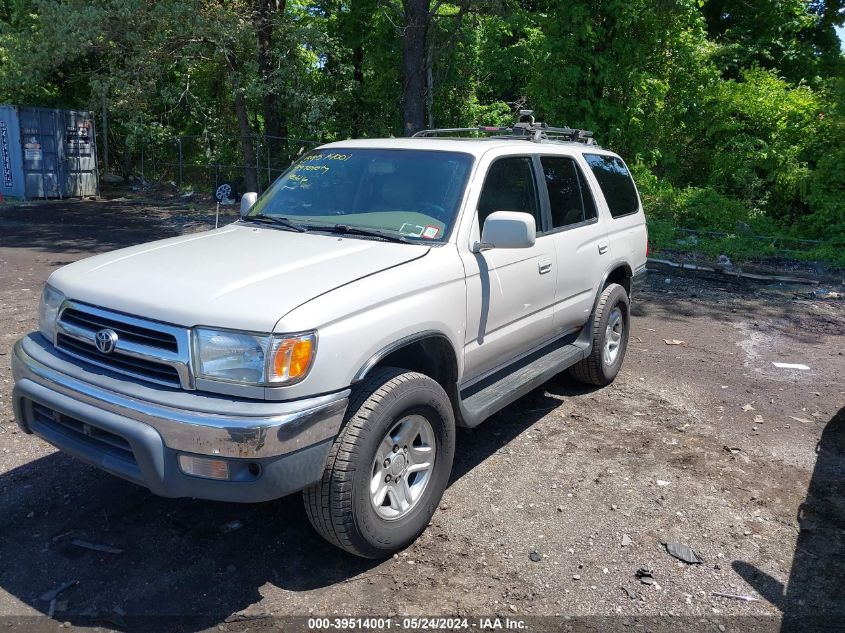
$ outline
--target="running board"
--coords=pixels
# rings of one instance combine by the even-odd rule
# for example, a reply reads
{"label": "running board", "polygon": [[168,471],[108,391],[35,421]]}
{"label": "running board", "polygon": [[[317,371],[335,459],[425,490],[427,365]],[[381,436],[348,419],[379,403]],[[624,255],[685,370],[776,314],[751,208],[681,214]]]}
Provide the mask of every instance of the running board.
{"label": "running board", "polygon": [[460,391],[460,409],[463,426],[470,428],[475,427],[487,418],[549,380],[559,373],[580,361],[588,355],[588,350],[580,340],[572,342],[559,342],[541,349],[481,381]]}

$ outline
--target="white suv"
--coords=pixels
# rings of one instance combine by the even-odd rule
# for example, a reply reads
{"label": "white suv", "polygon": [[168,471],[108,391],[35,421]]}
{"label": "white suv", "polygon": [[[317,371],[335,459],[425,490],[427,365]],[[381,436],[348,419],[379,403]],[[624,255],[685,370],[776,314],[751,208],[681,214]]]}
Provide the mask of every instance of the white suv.
{"label": "white suv", "polygon": [[564,369],[587,384],[606,385],[616,377],[626,352],[632,280],[645,270],[647,233],[640,200],[625,163],[582,132],[525,122],[485,139],[438,138],[435,131],[412,139],[349,140],[319,147],[295,163],[256,201],[247,194],[239,222],[214,230],[136,246],[73,263],[54,272],[44,290],[38,330],[17,343],[13,354],[14,406],[21,427],[76,457],[164,496],[251,502],[273,499],[301,490],[311,522],[328,541],[362,557],[383,557],[410,543],[426,527],[447,485],[453,460],[456,426],[472,427]]}

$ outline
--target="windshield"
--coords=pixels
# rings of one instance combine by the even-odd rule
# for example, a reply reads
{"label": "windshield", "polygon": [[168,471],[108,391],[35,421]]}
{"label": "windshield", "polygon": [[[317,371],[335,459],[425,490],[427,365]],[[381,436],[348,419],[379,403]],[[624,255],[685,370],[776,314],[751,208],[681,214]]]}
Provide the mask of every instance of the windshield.
{"label": "windshield", "polygon": [[471,155],[457,152],[378,149],[324,149],[309,153],[289,168],[254,205],[247,217],[263,216],[282,217],[310,230],[331,229],[337,226],[377,231],[423,241],[444,241],[451,230],[473,160]]}

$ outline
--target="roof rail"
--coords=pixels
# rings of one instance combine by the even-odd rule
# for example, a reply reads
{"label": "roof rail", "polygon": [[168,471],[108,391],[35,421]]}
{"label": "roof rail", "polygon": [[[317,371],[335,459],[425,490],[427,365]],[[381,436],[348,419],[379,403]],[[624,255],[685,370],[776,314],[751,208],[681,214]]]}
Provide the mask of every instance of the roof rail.
{"label": "roof rail", "polygon": [[[566,127],[552,127],[543,122],[535,123],[532,110],[520,110],[518,122],[511,127],[486,126],[455,128],[441,128],[421,130],[413,135],[414,138],[434,138],[451,136],[461,133],[467,133],[486,134],[497,140],[528,140],[534,142],[576,142],[597,147],[593,131]],[[456,138],[469,138],[463,135]]]}
{"label": "roof rail", "polygon": [[512,129],[507,127],[485,126],[480,126],[476,127],[452,128],[441,128],[421,130],[413,135],[414,138],[432,138],[440,136],[462,132],[471,132],[492,134],[495,133],[510,133]]}

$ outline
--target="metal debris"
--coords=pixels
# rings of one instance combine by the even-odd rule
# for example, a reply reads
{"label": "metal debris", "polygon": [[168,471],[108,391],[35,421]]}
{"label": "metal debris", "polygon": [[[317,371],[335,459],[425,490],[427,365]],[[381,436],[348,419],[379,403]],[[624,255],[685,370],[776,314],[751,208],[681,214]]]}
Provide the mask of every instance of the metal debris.
{"label": "metal debris", "polygon": [[47,592],[41,595],[40,599],[47,602],[50,602],[54,600],[62,593],[68,589],[78,584],[79,580],[74,580],[62,584],[54,589]]}
{"label": "metal debris", "polygon": [[811,299],[819,299],[823,300],[832,299],[840,299],[843,297],[842,293],[823,288],[821,288],[816,290],[809,293],[808,294]]}
{"label": "metal debris", "polygon": [[785,369],[806,370],[810,370],[809,366],[802,364],[783,363],[777,362],[772,362],[773,365],[778,368]]}
{"label": "metal debris", "polygon": [[75,546],[95,551],[113,554],[122,554],[124,550],[106,545],[97,544],[77,539],[75,539],[70,542]]}
{"label": "metal debris", "polygon": [[677,339],[664,339],[665,344],[668,345],[674,346],[681,345],[686,345],[685,341]]}
{"label": "metal debris", "polygon": [[222,528],[223,533],[227,533],[235,531],[242,528],[244,524],[239,520],[232,520],[223,525]]}
{"label": "metal debris", "polygon": [[685,544],[676,542],[666,542],[664,544],[669,554],[678,559],[689,564],[699,564],[703,563],[703,559],[689,546]]}
{"label": "metal debris", "polygon": [[721,597],[743,601],[750,602],[755,602],[760,600],[748,595],[742,595],[732,594],[717,592],[712,592],[712,595],[716,596]]}
{"label": "metal debris", "polygon": [[812,421],[805,418],[796,417],[794,416],[790,416],[790,419],[806,424],[810,424],[814,423]]}

